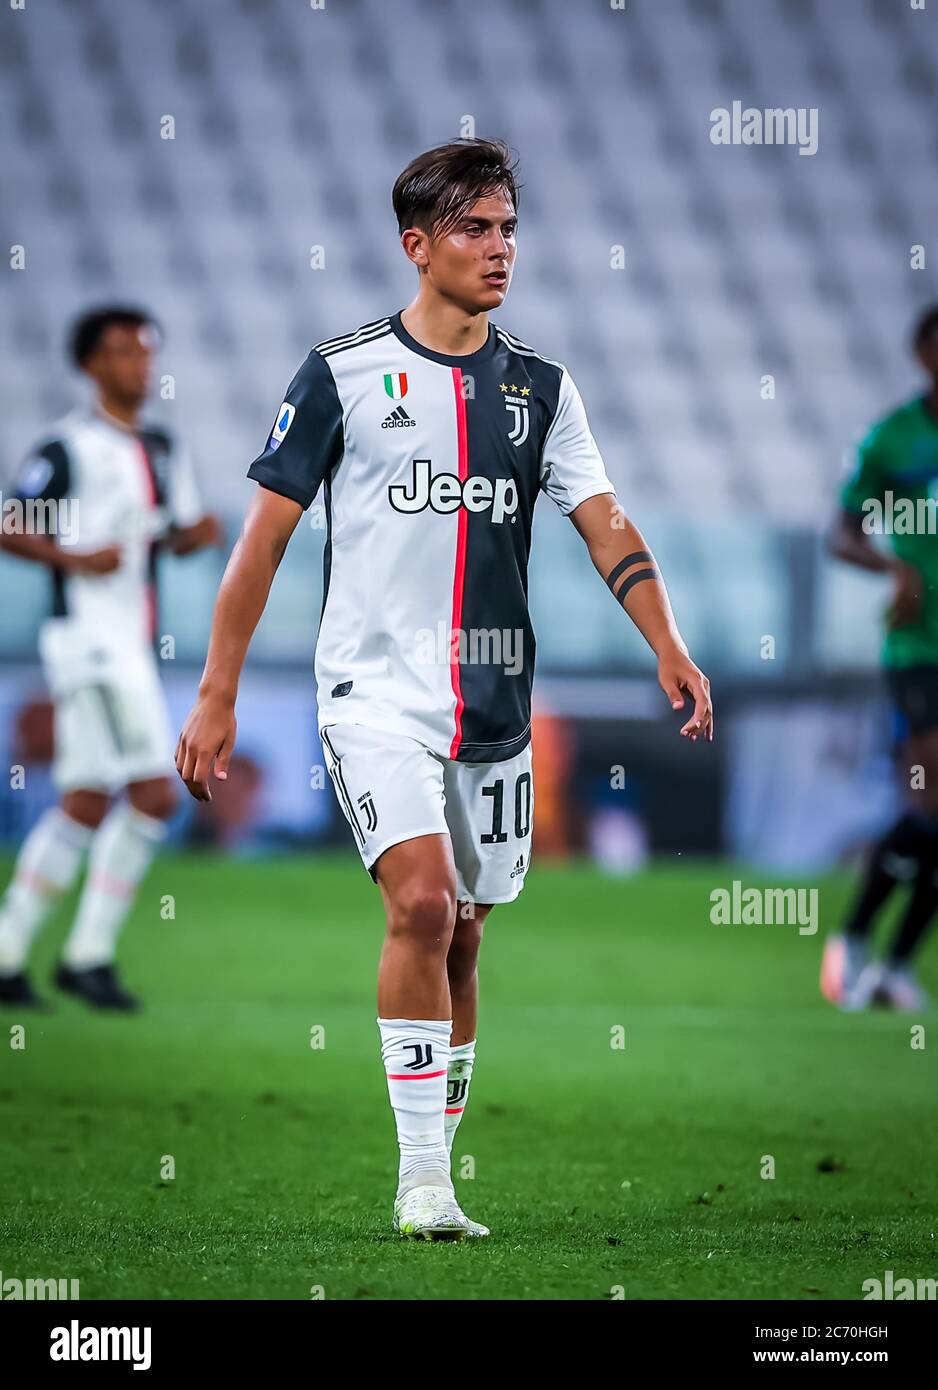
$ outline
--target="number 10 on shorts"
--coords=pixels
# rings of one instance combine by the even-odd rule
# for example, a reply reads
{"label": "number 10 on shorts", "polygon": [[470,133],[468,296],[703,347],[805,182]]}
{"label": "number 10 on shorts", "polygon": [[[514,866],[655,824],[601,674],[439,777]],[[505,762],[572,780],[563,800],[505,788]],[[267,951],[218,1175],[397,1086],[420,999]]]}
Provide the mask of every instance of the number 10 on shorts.
{"label": "number 10 on shorts", "polygon": [[[531,810],[531,772],[525,771],[516,778],[514,789],[514,831],[516,839],[526,838],[530,832]],[[480,839],[482,844],[488,845],[507,842],[508,834],[503,829],[505,779],[499,778],[493,783],[482,788],[482,796],[492,797],[492,831],[482,833]]]}

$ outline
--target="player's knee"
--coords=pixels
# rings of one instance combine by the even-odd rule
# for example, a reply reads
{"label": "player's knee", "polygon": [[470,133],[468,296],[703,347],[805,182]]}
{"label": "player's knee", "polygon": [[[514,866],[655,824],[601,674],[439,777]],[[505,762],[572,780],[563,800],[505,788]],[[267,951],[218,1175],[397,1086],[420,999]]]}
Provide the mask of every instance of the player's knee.
{"label": "player's knee", "polygon": [[390,928],[396,935],[407,935],[427,948],[446,950],[451,942],[456,906],[455,890],[446,883],[417,880],[403,888],[396,896],[392,905]]}
{"label": "player's knee", "polygon": [[89,829],[97,829],[105,817],[109,806],[109,798],[106,793],[88,790],[73,790],[62,796],[61,809],[70,819]]}
{"label": "player's knee", "polygon": [[455,986],[469,982],[475,974],[482,940],[483,924],[480,917],[463,918],[457,911],[450,949],[447,958],[447,971],[451,984]]}
{"label": "player's knee", "polygon": [[176,805],[175,791],[169,779],[161,779],[134,785],[128,789],[128,799],[136,811],[157,820],[167,820],[172,816]]}

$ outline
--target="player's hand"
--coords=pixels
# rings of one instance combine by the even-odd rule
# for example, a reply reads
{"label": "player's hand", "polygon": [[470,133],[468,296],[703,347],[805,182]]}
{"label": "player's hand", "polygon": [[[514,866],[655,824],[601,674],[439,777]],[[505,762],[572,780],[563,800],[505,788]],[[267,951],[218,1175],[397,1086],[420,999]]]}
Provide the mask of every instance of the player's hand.
{"label": "player's hand", "polygon": [[209,779],[211,772],[220,780],[226,780],[236,737],[236,722],[233,703],[225,699],[201,694],[184,725],[176,747],[175,762],[178,773],[192,796],[199,801],[212,801]]}
{"label": "player's hand", "polygon": [[122,553],[120,546],[104,546],[97,550],[85,552],[72,552],[69,558],[69,568],[75,572],[87,575],[105,575],[116,571],[121,563]]}
{"label": "player's hand", "polygon": [[684,652],[676,649],[659,656],[658,675],[659,683],[674,709],[684,708],[686,692],[694,701],[694,712],[680,730],[681,735],[695,741],[701,736],[712,742],[714,725],[709,681]]}
{"label": "player's hand", "polygon": [[167,536],[167,545],[174,554],[184,556],[207,547],[223,544],[224,535],[219,518],[212,514],[207,514],[194,524],[186,527],[171,526]]}
{"label": "player's hand", "polygon": [[907,564],[900,564],[895,571],[892,600],[886,611],[886,625],[889,630],[912,624],[920,619],[923,594],[923,577],[915,567]]}

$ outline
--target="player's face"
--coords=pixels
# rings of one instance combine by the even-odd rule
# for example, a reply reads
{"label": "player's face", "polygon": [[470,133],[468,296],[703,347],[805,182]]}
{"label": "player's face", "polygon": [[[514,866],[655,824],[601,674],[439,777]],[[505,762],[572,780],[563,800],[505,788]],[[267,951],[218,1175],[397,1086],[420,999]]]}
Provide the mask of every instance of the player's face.
{"label": "player's face", "polygon": [[516,252],[517,215],[507,195],[500,192],[478,200],[460,216],[459,221],[441,236],[427,239],[428,274],[433,285],[442,295],[455,301],[471,313],[495,309],[504,301],[510,281]]}
{"label": "player's face", "polygon": [[156,341],[155,330],[149,326],[131,327],[111,324],[104,332],[95,351],[86,364],[86,369],[105,394],[132,405],[140,405],[149,394]]}

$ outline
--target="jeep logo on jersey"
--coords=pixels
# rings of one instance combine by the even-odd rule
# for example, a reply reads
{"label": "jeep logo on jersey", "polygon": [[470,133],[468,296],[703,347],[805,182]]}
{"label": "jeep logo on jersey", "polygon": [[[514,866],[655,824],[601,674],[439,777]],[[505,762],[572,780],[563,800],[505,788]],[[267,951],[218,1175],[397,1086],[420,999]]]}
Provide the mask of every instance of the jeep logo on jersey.
{"label": "jeep logo on jersey", "polygon": [[[508,437],[515,447],[520,447],[528,437],[529,429],[529,404],[527,398],[530,392],[530,387],[522,387],[519,394],[502,394],[506,409],[512,417],[513,421]],[[514,384],[510,385],[501,382],[499,389],[503,393],[514,393],[519,390]]]}
{"label": "jeep logo on jersey", "polygon": [[296,409],[294,405],[283,402],[279,410],[270,438],[269,447],[275,450],[283,440],[293,421]]}
{"label": "jeep logo on jersey", "polygon": [[493,523],[501,523],[506,516],[513,516],[518,506],[518,491],[513,479],[499,478],[494,480],[481,476],[471,476],[462,481],[455,474],[441,473],[431,477],[431,459],[413,459],[413,476],[408,484],[389,484],[388,495],[392,507],[403,513],[417,513],[429,507],[437,513],[444,514],[455,512],[463,505],[469,512],[481,512],[491,508]]}

